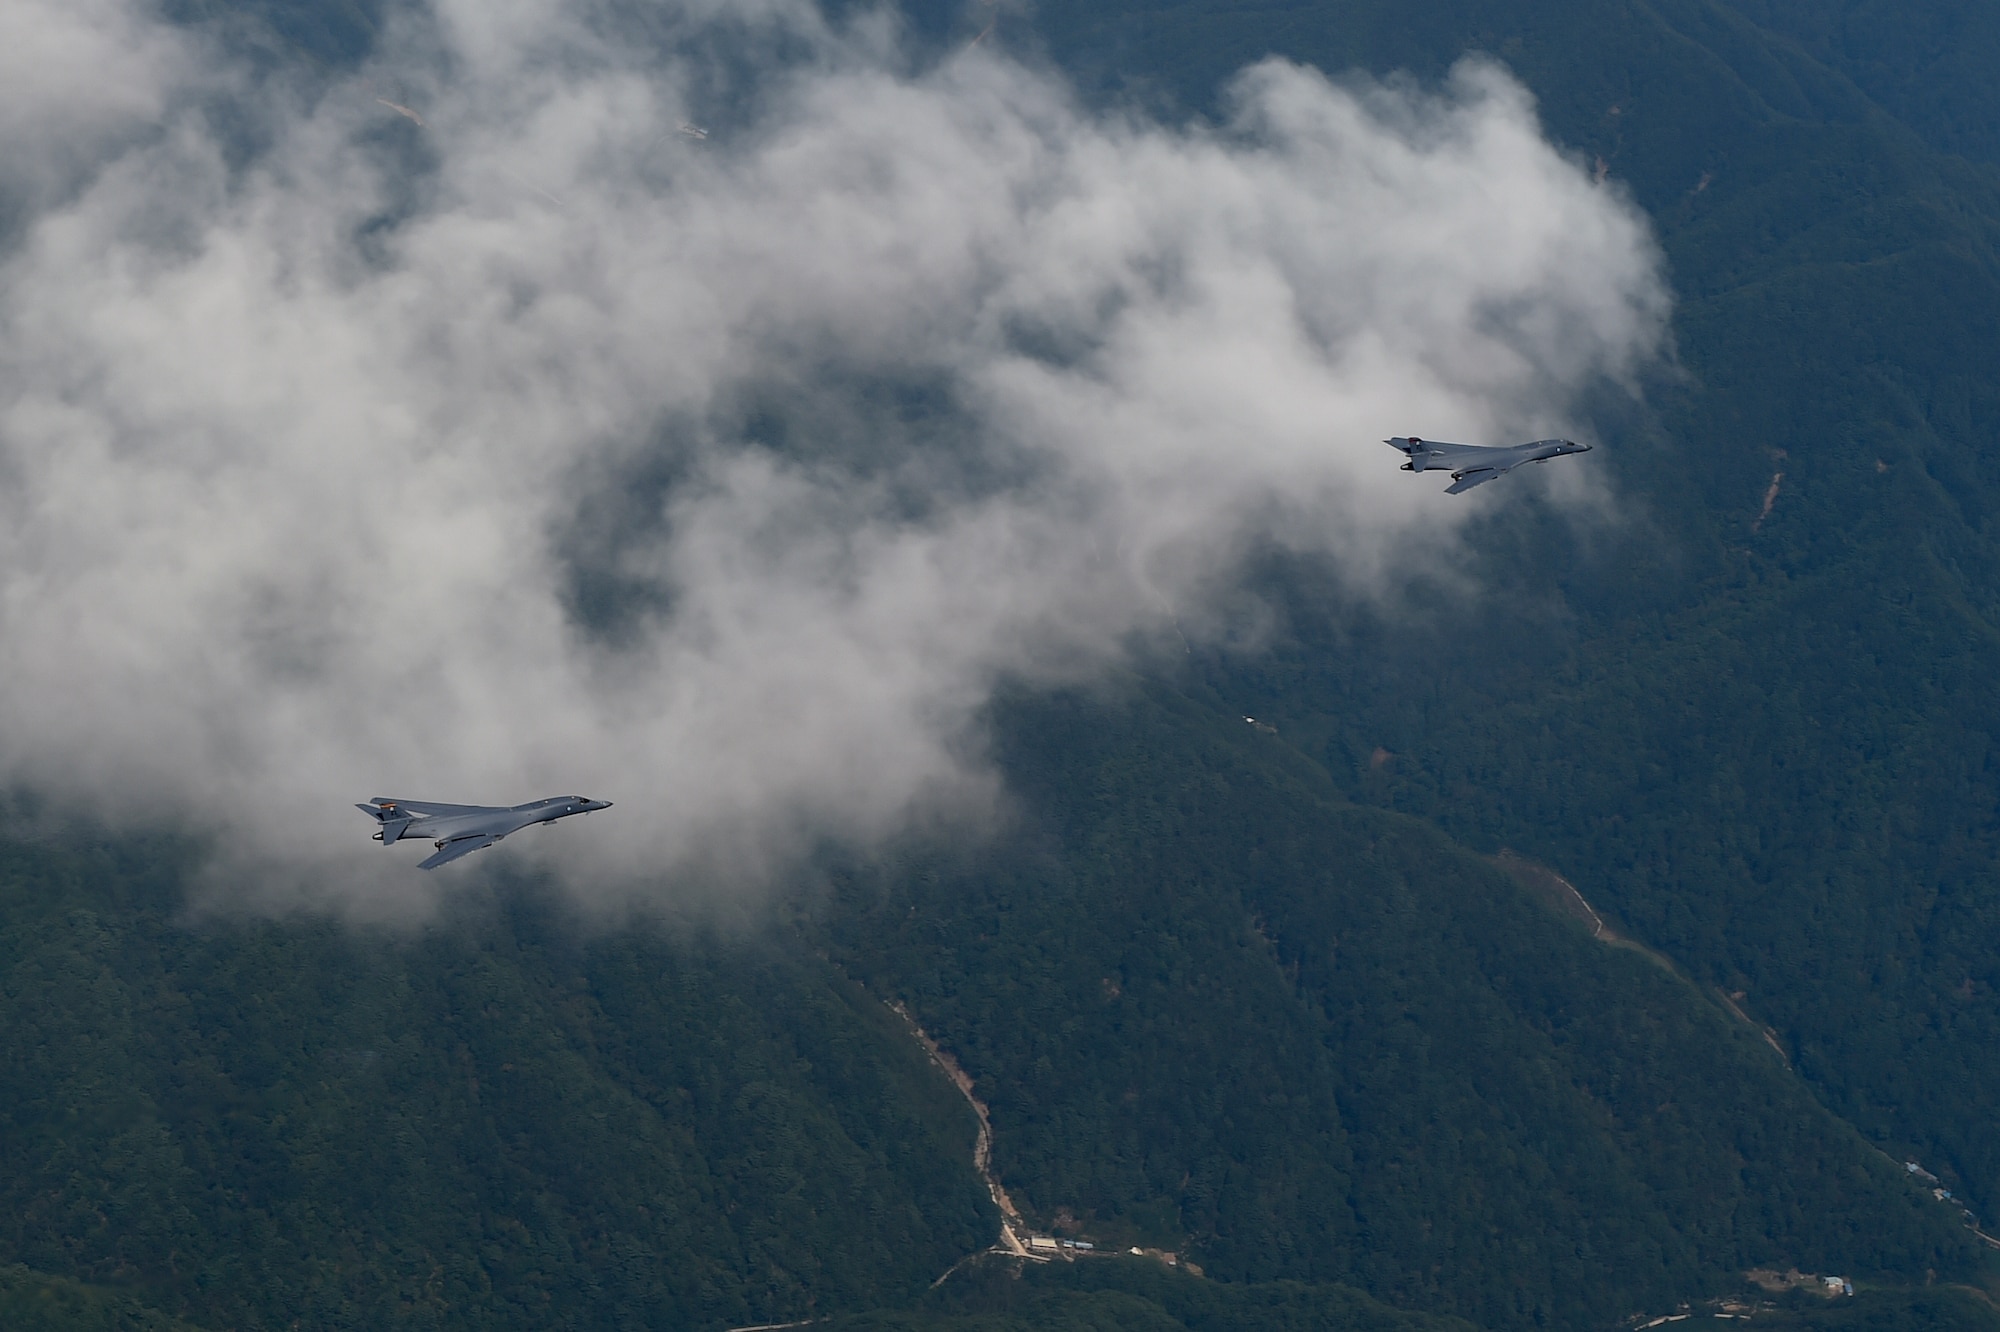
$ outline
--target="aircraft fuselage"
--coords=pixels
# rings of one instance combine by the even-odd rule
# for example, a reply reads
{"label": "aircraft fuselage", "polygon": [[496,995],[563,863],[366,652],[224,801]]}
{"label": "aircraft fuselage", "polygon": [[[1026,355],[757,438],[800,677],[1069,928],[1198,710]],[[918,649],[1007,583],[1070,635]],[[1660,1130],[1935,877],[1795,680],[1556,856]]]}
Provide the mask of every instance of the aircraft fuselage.
{"label": "aircraft fuselage", "polygon": [[551,823],[574,814],[586,814],[610,807],[610,803],[579,796],[557,796],[510,807],[467,806],[379,797],[358,807],[380,825],[374,837],[386,846],[405,840],[430,840],[439,854],[423,863],[426,869],[490,845],[525,827]]}
{"label": "aircraft fuselage", "polygon": [[1416,472],[1449,471],[1455,483],[1447,493],[1458,493],[1504,474],[1515,467],[1527,463],[1540,463],[1556,457],[1589,451],[1591,445],[1564,439],[1548,439],[1512,446],[1483,446],[1429,441],[1416,437],[1395,437],[1384,441],[1407,457],[1402,469]]}

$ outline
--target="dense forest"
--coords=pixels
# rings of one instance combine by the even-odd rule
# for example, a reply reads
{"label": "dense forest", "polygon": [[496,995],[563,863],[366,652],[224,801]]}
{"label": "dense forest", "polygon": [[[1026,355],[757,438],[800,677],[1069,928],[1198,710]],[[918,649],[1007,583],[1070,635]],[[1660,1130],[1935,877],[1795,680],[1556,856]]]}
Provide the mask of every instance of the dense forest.
{"label": "dense forest", "polygon": [[[828,1324],[842,1332],[1314,1332],[1332,1327],[1362,1332],[1464,1332],[1467,1324],[1445,1316],[1416,1314],[1387,1308],[1352,1290],[1292,1282],[1226,1284],[1177,1276],[1144,1261],[1113,1260],[1015,1272],[989,1266],[960,1288],[933,1291],[914,1309],[843,1317]],[[1804,1292],[1758,1302],[1749,1318],[1762,1326],[1817,1332],[1867,1328],[1877,1332],[1966,1332],[1991,1326],[1992,1308],[1979,1294],[1959,1287],[1934,1287],[1916,1290],[1866,1290],[1836,1303]],[[1705,1307],[1668,1326],[1694,1325],[1703,1332],[1729,1327],[1742,1315],[1712,1313]]]}
{"label": "dense forest", "polygon": [[[1474,526],[1477,597],[1412,552],[1395,616],[1308,561],[1270,552],[1251,587],[1265,635],[1154,661],[1093,693],[1007,693],[989,720],[1013,822],[972,847],[913,838],[879,855],[828,854],[755,930],[582,920],[551,885],[485,874],[420,932],[190,914],[185,877],[199,848],[90,830],[0,846],[0,1322],[19,1328],[714,1327],[815,1317],[847,1332],[1011,1332],[1015,1329],[1608,1329],[1740,1296],[1759,1325],[1868,1331],[1996,1328],[1994,1255],[1903,1161],[1919,1160],[1983,1218],[2000,1219],[2000,950],[2000,493],[1986,464],[2000,454],[2000,10],[1968,0],[1294,2],[1047,0],[997,16],[993,40],[1062,68],[1086,96],[1172,118],[1212,114],[1227,76],[1262,55],[1433,80],[1467,50],[1498,59],[1532,87],[1551,136],[1644,207],[1670,260],[1678,373],[1595,406],[1620,513],[1593,525],[1526,495]],[[187,0],[168,9],[283,70],[362,60],[383,23],[374,4]],[[986,1257],[999,1218],[971,1164],[976,1119],[883,1001],[901,1002],[963,1067],[992,1116],[996,1175],[1044,1233],[1173,1253],[1201,1277],[1133,1257],[1035,1266]],[[1601,938],[1503,870],[1503,848],[1564,875],[1634,948]],[[913,40],[944,49],[987,27],[986,10],[911,0]],[[1856,1297],[1758,1295],[1750,1267],[1849,1275]]]}
{"label": "dense forest", "polygon": [[1977,1250],[1956,1217],[1813,1100],[1755,1029],[1640,952],[1608,946],[1531,897],[1512,878],[1412,819],[1349,805],[1278,740],[1169,694],[1137,691],[1114,707],[1066,699],[1019,702],[1005,721],[1011,783],[1028,807],[1009,856],[905,863],[890,877],[854,876],[836,916],[841,958],[873,987],[906,996],[979,1081],[999,1126],[1002,1182],[1029,1213],[1098,1239],[1184,1249],[1215,1279],[1347,1282],[1413,1307],[1443,1309],[1488,1326],[1608,1326],[1622,1315],[1732,1288],[1746,1267],[1793,1266],[1906,1280],[1977,1273]]}
{"label": "dense forest", "polygon": [[[1077,11],[1076,59],[1142,42],[1190,99],[1226,63],[1263,44],[1333,66],[1421,62],[1410,43],[1496,50],[1533,83],[1557,136],[1604,160],[1651,212],[1673,265],[1683,383],[1653,392],[1647,417],[1606,414],[1630,521],[1605,532],[1521,510],[1480,534],[1487,584],[1478,606],[1441,605],[1427,623],[1346,603],[1314,569],[1274,566],[1265,590],[1289,629],[1278,651],[1217,655],[1205,665],[1220,702],[1275,722],[1357,799],[1425,817],[1481,850],[1507,845],[1559,866],[1635,931],[1773,1026],[1829,1104],[1891,1150],[1921,1156],[1986,1213],[2000,1208],[2000,1159],[1985,1128],[2000,1088],[1989,1052],[2000,1029],[1994,960],[1996,591],[2000,585],[1987,458],[2000,420],[2000,171],[1938,148],[1980,153],[1971,125],[2000,123],[1991,81],[1919,96],[1914,65],[1890,78],[1912,35],[1887,9],[1784,7],[1778,36],[1751,25],[1765,6],[1670,5],[1599,8],[1586,28],[1540,6],[1503,37],[1495,13],[1443,4],[1371,33],[1330,17],[1264,29],[1231,6]],[[1996,32],[1990,7],[1942,5],[1927,20],[1964,38],[1933,43],[1942,70]],[[1241,45],[1216,52],[1221,13]],[[1882,83],[1897,120],[1860,90]]]}
{"label": "dense forest", "polygon": [[885,1008],[816,961],[749,942],[667,940],[643,929],[594,935],[532,892],[470,903],[417,938],[371,934],[328,922],[188,920],[177,908],[174,847],[120,845],[82,854],[15,845],[0,864],[0,1246],[31,1269],[129,1288],[206,1326],[391,1326],[712,1325],[851,1306],[918,1289],[992,1233],[992,1210],[970,1168],[971,1114]]}

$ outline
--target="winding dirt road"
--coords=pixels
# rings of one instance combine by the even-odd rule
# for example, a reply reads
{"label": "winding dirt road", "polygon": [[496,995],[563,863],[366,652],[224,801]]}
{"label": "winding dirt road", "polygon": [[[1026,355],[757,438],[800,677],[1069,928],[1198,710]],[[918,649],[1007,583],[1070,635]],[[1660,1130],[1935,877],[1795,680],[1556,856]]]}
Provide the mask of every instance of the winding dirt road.
{"label": "winding dirt road", "polygon": [[900,1018],[931,1059],[946,1075],[975,1112],[979,1125],[974,1154],[974,1168],[988,1188],[989,1194],[1002,1215],[1001,1237],[995,1249],[1023,1257],[1031,1257],[1019,1234],[1027,1229],[1019,1213],[991,1169],[992,1130],[988,1108],[974,1093],[972,1080],[949,1053],[945,1051],[921,1027],[903,1004],[890,1000],[885,1002]]}

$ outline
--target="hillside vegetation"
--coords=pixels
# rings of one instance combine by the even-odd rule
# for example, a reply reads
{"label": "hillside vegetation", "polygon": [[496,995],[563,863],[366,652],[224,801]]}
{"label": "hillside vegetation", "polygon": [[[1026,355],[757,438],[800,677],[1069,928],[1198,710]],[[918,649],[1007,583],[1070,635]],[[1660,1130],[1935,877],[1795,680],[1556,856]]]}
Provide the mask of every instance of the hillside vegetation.
{"label": "hillside vegetation", "polygon": [[0,1326],[12,1332],[202,1332],[199,1328],[148,1307],[120,1293],[99,1289],[71,1280],[36,1273],[17,1264],[0,1266]]}
{"label": "hillside vegetation", "polygon": [[1510,877],[1411,818],[1350,806],[1279,741],[1156,689],[1108,705],[1073,699],[1018,701],[1006,714],[1007,771],[1025,807],[1006,851],[912,859],[886,875],[855,874],[842,890],[838,956],[873,988],[901,995],[974,1077],[996,1123],[995,1161],[1012,1198],[1032,1216],[1102,1242],[1181,1248],[1214,1279],[1349,1282],[1395,1303],[1450,1312],[1489,1326],[1608,1326],[1623,1315],[1735,1289],[1749,1266],[1860,1273],[1904,1281],[1977,1271],[1977,1248],[1955,1215],[1817,1103],[1755,1030],[1637,951],[1608,946],[1527,895]]}
{"label": "hillside vegetation", "polygon": [[22,845],[0,847],[0,1254],[36,1269],[123,1288],[209,1327],[704,1325],[753,1322],[902,1297],[991,1237],[992,1210],[970,1168],[972,1117],[884,1008],[815,962],[746,943],[667,942],[643,928],[595,936],[528,896],[464,908],[417,939],[377,936],[333,923],[188,920],[178,912],[173,847],[136,846],[79,854]]}
{"label": "hillside vegetation", "polygon": [[[1619,511],[1604,522],[1558,516],[1522,482],[1468,543],[1484,596],[1430,581],[1439,552],[1411,552],[1402,610],[1356,601],[1322,568],[1271,556],[1257,582],[1280,627],[1270,641],[1195,652],[1090,696],[1007,697],[992,720],[1016,815],[996,841],[830,864],[758,938],[583,928],[529,884],[474,890],[414,938],[317,921],[190,917],[176,843],[96,838],[0,845],[0,1263],[0,1317],[66,1327],[715,1327],[826,1314],[858,1329],[1602,1329],[1736,1289],[1751,1265],[1842,1273],[1877,1284],[1850,1301],[1764,1311],[1752,1320],[1804,1328],[1995,1328],[1993,1305],[1941,1283],[1988,1280],[1986,1251],[1897,1164],[1913,1153],[1986,1216],[2000,1215],[2000,952],[2000,488],[1991,479],[2000,409],[2000,197],[1987,7],[1937,0],[1909,25],[1872,0],[1233,3],[1048,0],[1002,17],[992,40],[1047,52],[1092,96],[1199,115],[1234,68],[1263,55],[1433,79],[1468,49],[1499,58],[1535,89],[1551,133],[1650,212],[1671,262],[1681,376],[1593,407]],[[880,1001],[901,999],[964,1065],[993,1114],[995,1166],[1017,1203],[1057,1232],[1184,1253],[1205,1278],[1118,1259],[1027,1271],[983,1261],[931,1282],[993,1239],[997,1220],[971,1167],[972,1116]],[[188,2],[180,11],[284,61],[353,62],[380,31],[374,6]],[[1680,973],[1594,939],[1485,859],[1503,846],[1552,866]],[[939,45],[966,39],[988,15],[913,3],[914,28]],[[1776,1032],[1793,1069],[1716,992]]]}
{"label": "hillside vegetation", "polygon": [[[1794,1265],[1900,1283],[1979,1273],[1978,1251],[1955,1218],[1811,1099],[1755,1031],[1637,952],[1609,947],[1419,821],[1341,803],[1324,775],[1277,740],[1161,688],[1133,685],[1120,700],[1013,699],[997,719],[1021,821],[1000,846],[847,867],[799,920],[867,989],[816,959],[807,936],[726,942],[585,929],[523,888],[465,903],[416,940],[306,922],[242,924],[179,915],[169,846],[10,850],[0,898],[0,1136],[10,1258],[114,1288],[207,1327],[311,1326],[709,1326],[895,1306],[891,1327],[994,1317],[1054,1326],[1244,1325],[1411,1326],[1379,1300],[1505,1326],[1588,1327],[1737,1287],[1744,1267]],[[994,1115],[1001,1177],[1038,1225],[1186,1253],[1208,1279],[1154,1290],[1158,1264],[1095,1261],[1046,1289],[976,1265],[921,1300],[933,1277],[992,1240],[996,1221],[971,1173],[971,1115],[879,998],[902,997],[971,1070]]]}
{"label": "hillside vegetation", "polygon": [[[1226,1284],[1170,1273],[1147,1261],[1134,1259],[1032,1268],[1016,1276],[988,1269],[963,1286],[931,1292],[916,1309],[839,1318],[828,1324],[838,1332],[1328,1332],[1466,1332],[1467,1324],[1447,1317],[1394,1311],[1343,1288],[1296,1283]],[[1832,1300],[1802,1293],[1758,1303],[1749,1319],[1758,1326],[1788,1332],[1973,1332],[1993,1326],[1993,1307],[1982,1295],[1962,1287],[1941,1286],[1912,1291],[1862,1290],[1855,1297]],[[1681,1332],[1723,1332],[1739,1325],[1740,1318],[1698,1312],[1683,1320],[1659,1325]]]}
{"label": "hillside vegetation", "polygon": [[[1606,402],[1597,430],[1622,509],[1614,523],[1565,523],[1530,502],[1512,505],[1479,533],[1466,557],[1486,589],[1475,602],[1441,590],[1393,618],[1343,597],[1320,570],[1275,562],[1263,589],[1287,627],[1276,650],[1215,654],[1203,665],[1219,707],[1260,716],[1325,764],[1351,796],[1433,821],[1481,851],[1509,846],[1559,867],[1635,932],[1774,1027],[1828,1104],[1893,1153],[1918,1156],[1986,1216],[2000,1213],[2000,1157],[1985,1108],[1999,1102],[2000,743],[2000,551],[1993,464],[2000,414],[2000,174],[1973,141],[2000,121],[1992,81],[1950,77],[1994,32],[1992,8],[1939,3],[1906,22],[1903,8],[1701,3],[1509,6],[1440,0],[1396,8],[1195,3],[1053,5],[1045,16],[1053,50],[1097,85],[1198,108],[1233,64],[1273,50],[1332,69],[1409,67],[1427,75],[1464,49],[1498,56],[1535,88],[1551,132],[1632,192],[1656,220],[1680,299],[1675,329],[1685,381],[1653,386],[1643,410]],[[1924,32],[1935,60],[1921,107],[1892,96],[1886,80]]]}

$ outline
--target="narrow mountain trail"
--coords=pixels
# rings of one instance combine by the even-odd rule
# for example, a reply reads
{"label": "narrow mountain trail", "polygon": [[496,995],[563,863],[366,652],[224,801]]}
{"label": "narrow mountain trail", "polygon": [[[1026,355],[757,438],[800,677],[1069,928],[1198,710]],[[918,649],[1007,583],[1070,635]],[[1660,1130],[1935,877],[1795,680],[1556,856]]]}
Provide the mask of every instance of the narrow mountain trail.
{"label": "narrow mountain trail", "polygon": [[[956,1062],[918,1023],[902,1002],[884,1001],[896,1013],[936,1066],[941,1069],[975,1112],[979,1126],[974,1148],[974,1168],[988,1188],[989,1194],[1002,1216],[1000,1241],[991,1249],[1023,1257],[1031,1256],[1019,1235],[1027,1229],[1017,1209],[992,1170],[991,1159],[993,1135],[988,1107],[975,1095],[973,1081]],[[956,1268],[955,1264],[934,1285],[942,1283]]]}
{"label": "narrow mountain trail", "polygon": [[1606,924],[1601,916],[1568,880],[1552,869],[1503,848],[1492,860],[1499,867],[1532,893],[1557,909],[1559,913],[1579,920],[1589,927],[1594,938],[1604,942],[1623,942],[1622,938]]}
{"label": "narrow mountain trail", "polygon": [[[973,1092],[973,1081],[949,1054],[918,1024],[905,1005],[895,1000],[883,1001],[900,1019],[906,1028],[972,1108],[979,1123],[974,1152],[974,1166],[1003,1217],[999,1243],[963,1256],[930,1284],[933,1290],[966,1264],[988,1253],[1004,1253],[1035,1261],[1047,1260],[1030,1252],[1019,1236],[1027,1229],[1019,1213],[991,1169],[992,1130],[988,1108]],[[765,1323],[728,1328],[726,1332],[778,1332],[782,1329],[804,1328],[825,1320],[818,1317],[789,1322]]]}
{"label": "narrow mountain trail", "polygon": [[[1607,945],[1636,951],[1696,990],[1719,1003],[1732,1017],[1759,1033],[1790,1073],[1798,1073],[1773,1028],[1756,1021],[1741,1004],[1742,993],[1732,995],[1719,986],[1702,986],[1666,956],[1614,930],[1569,881],[1553,869],[1504,848],[1489,859],[1545,905],[1588,926],[1594,939]],[[2000,1251],[2000,1239],[1983,1231],[1972,1211],[1961,1207],[1967,1228],[1987,1247]],[[1895,1157],[1875,1146],[1876,1153],[1893,1164],[1902,1165]],[[1674,1321],[1671,1316],[1654,1321]]]}
{"label": "narrow mountain trail", "polygon": [[1774,1030],[1755,1021],[1734,997],[1717,987],[1705,988],[1688,976],[1668,957],[1612,928],[1571,882],[1550,867],[1520,856],[1504,848],[1490,860],[1532,894],[1559,913],[1584,923],[1598,942],[1638,952],[1663,969],[1721,1004],[1734,1018],[1756,1031],[1790,1071],[1792,1062]]}

